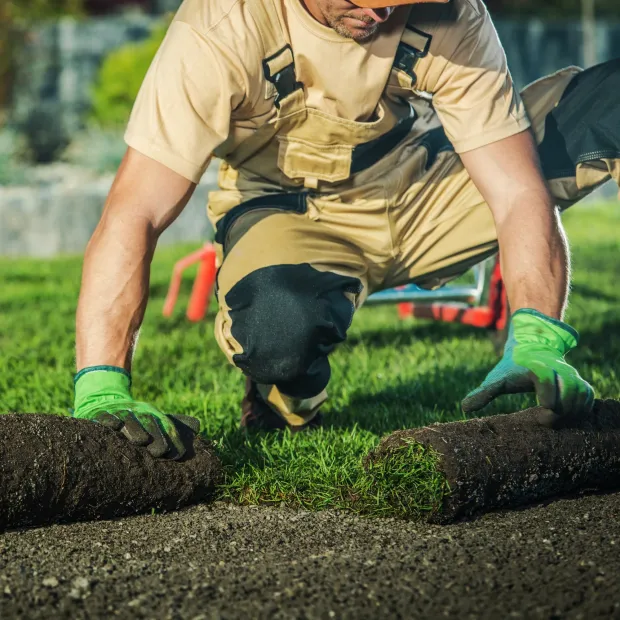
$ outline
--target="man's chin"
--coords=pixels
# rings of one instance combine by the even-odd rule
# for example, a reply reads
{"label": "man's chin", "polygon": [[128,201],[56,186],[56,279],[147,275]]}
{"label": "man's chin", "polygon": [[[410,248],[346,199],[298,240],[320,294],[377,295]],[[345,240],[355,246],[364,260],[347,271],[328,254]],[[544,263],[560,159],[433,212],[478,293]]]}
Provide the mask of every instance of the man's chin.
{"label": "man's chin", "polygon": [[357,41],[363,41],[372,37],[377,32],[377,24],[367,28],[359,28],[341,23],[334,29],[342,36]]}
{"label": "man's chin", "polygon": [[353,29],[349,37],[356,41],[363,41],[368,39],[372,37],[376,32],[377,28],[376,26],[371,29],[354,30]]}

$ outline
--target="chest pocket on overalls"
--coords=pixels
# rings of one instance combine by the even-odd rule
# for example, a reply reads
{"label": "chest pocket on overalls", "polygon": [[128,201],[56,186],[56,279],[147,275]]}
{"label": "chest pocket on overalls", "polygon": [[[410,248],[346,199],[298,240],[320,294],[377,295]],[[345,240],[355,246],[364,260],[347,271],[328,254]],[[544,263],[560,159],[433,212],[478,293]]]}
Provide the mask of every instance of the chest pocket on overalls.
{"label": "chest pocket on overalls", "polygon": [[263,66],[266,79],[276,91],[275,104],[278,110],[274,136],[278,142],[278,167],[287,178],[299,181],[307,188],[317,188],[320,181],[332,183],[347,180],[354,174],[369,167],[378,161],[409,133],[415,120],[415,112],[412,106],[406,105],[406,113],[402,114],[403,106],[392,106],[383,101],[378,102],[376,119],[370,122],[358,122],[340,118],[306,106],[302,83],[295,78],[294,59],[289,45],[265,61]]}

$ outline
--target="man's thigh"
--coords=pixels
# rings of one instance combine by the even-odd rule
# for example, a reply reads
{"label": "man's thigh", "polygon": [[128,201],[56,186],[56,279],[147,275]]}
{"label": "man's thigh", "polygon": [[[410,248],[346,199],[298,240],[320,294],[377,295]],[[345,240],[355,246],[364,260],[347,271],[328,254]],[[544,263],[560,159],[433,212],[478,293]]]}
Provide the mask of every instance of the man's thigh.
{"label": "man's thigh", "polygon": [[326,389],[331,373],[328,357],[335,346],[344,340],[355,310],[367,292],[367,269],[360,251],[351,244],[338,238],[328,227],[303,215],[262,209],[245,215],[234,224],[226,238],[224,259],[218,274],[218,298],[220,309],[216,320],[215,333],[218,343],[230,362],[255,382],[262,398],[292,427],[309,423],[327,397]]}
{"label": "man's thigh", "polygon": [[465,272],[471,267],[497,251],[497,237],[493,218],[490,210],[470,178],[459,157],[453,152],[446,152],[441,154],[430,175],[426,180],[428,185],[420,198],[423,204],[401,209],[397,224],[400,230],[399,253],[385,283],[385,289],[413,282],[425,288],[435,288]]}
{"label": "man's thigh", "polygon": [[361,252],[348,243],[336,237],[326,226],[303,215],[266,210],[248,214],[236,222],[228,235],[225,254],[217,279],[217,292],[220,310],[216,324],[216,338],[230,361],[260,383],[286,383],[305,371],[318,355],[329,352],[345,336],[355,310],[366,293],[367,284],[366,267]]}
{"label": "man's thigh", "polygon": [[[566,208],[576,203],[611,178],[620,184],[620,60],[614,60],[583,71],[571,67],[533,83],[522,94],[538,144],[543,172],[558,206]],[[385,284],[386,288],[412,282],[431,288],[450,280],[497,251],[497,237],[492,214],[455,152],[447,150],[440,153],[425,177],[408,192],[396,213],[399,233],[399,255]]]}

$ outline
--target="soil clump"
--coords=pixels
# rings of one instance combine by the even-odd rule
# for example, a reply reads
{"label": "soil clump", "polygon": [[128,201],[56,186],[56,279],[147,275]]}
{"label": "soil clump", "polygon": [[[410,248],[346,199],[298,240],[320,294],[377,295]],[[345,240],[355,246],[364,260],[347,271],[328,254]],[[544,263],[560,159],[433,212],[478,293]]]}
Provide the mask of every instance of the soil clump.
{"label": "soil clump", "polygon": [[592,414],[575,419],[564,420],[539,407],[512,414],[493,416],[461,422],[436,424],[423,428],[395,432],[382,440],[381,444],[366,459],[373,463],[392,458],[411,443],[417,443],[438,453],[438,468],[446,478],[450,492],[429,518],[432,522],[445,523],[501,507],[515,507],[555,497],[588,491],[602,491],[620,488],[620,403],[613,400],[596,401]]}
{"label": "soil clump", "polygon": [[[120,434],[93,422],[58,416],[33,414],[8,414],[0,416],[0,530],[59,522],[126,516],[156,509],[171,510],[210,499],[222,478],[223,469],[213,445],[197,437],[183,461],[153,459],[145,448],[134,447]],[[179,425],[180,431],[185,434],[191,431]]]}

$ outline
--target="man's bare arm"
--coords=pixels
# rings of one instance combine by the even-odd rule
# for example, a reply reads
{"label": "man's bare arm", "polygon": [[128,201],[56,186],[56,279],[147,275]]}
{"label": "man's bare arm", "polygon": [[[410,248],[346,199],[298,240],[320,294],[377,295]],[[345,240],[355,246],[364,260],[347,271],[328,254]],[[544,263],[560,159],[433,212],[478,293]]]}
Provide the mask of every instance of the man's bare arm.
{"label": "man's bare arm", "polygon": [[536,147],[530,132],[526,131],[487,146],[462,154],[461,158],[473,181],[488,204],[494,216],[500,249],[503,276],[505,281],[512,310],[531,308],[557,319],[561,319],[566,306],[569,278],[569,262],[567,241],[558,213],[541,172]]}
{"label": "man's bare arm", "polygon": [[161,164],[129,148],[123,160],[105,206],[101,220],[87,247],[84,261],[81,290],[77,313],[77,370],[94,366],[118,366],[130,371],[133,350],[148,300],[150,265],[159,237],[181,212],[189,200],[195,188],[194,184]]}
{"label": "man's bare arm", "polygon": [[512,311],[511,325],[502,359],[490,372],[480,386],[468,394],[462,403],[463,411],[470,413],[480,410],[497,397],[507,393],[536,392],[539,404],[558,415],[575,416],[591,410],[594,400],[594,390],[564,358],[567,353],[577,346],[579,335],[572,327],[561,321],[566,305],[569,277],[568,247],[557,210],[540,170],[539,161],[533,138],[528,131],[462,155],[462,159],[473,180],[491,209],[497,228],[503,274]]}

